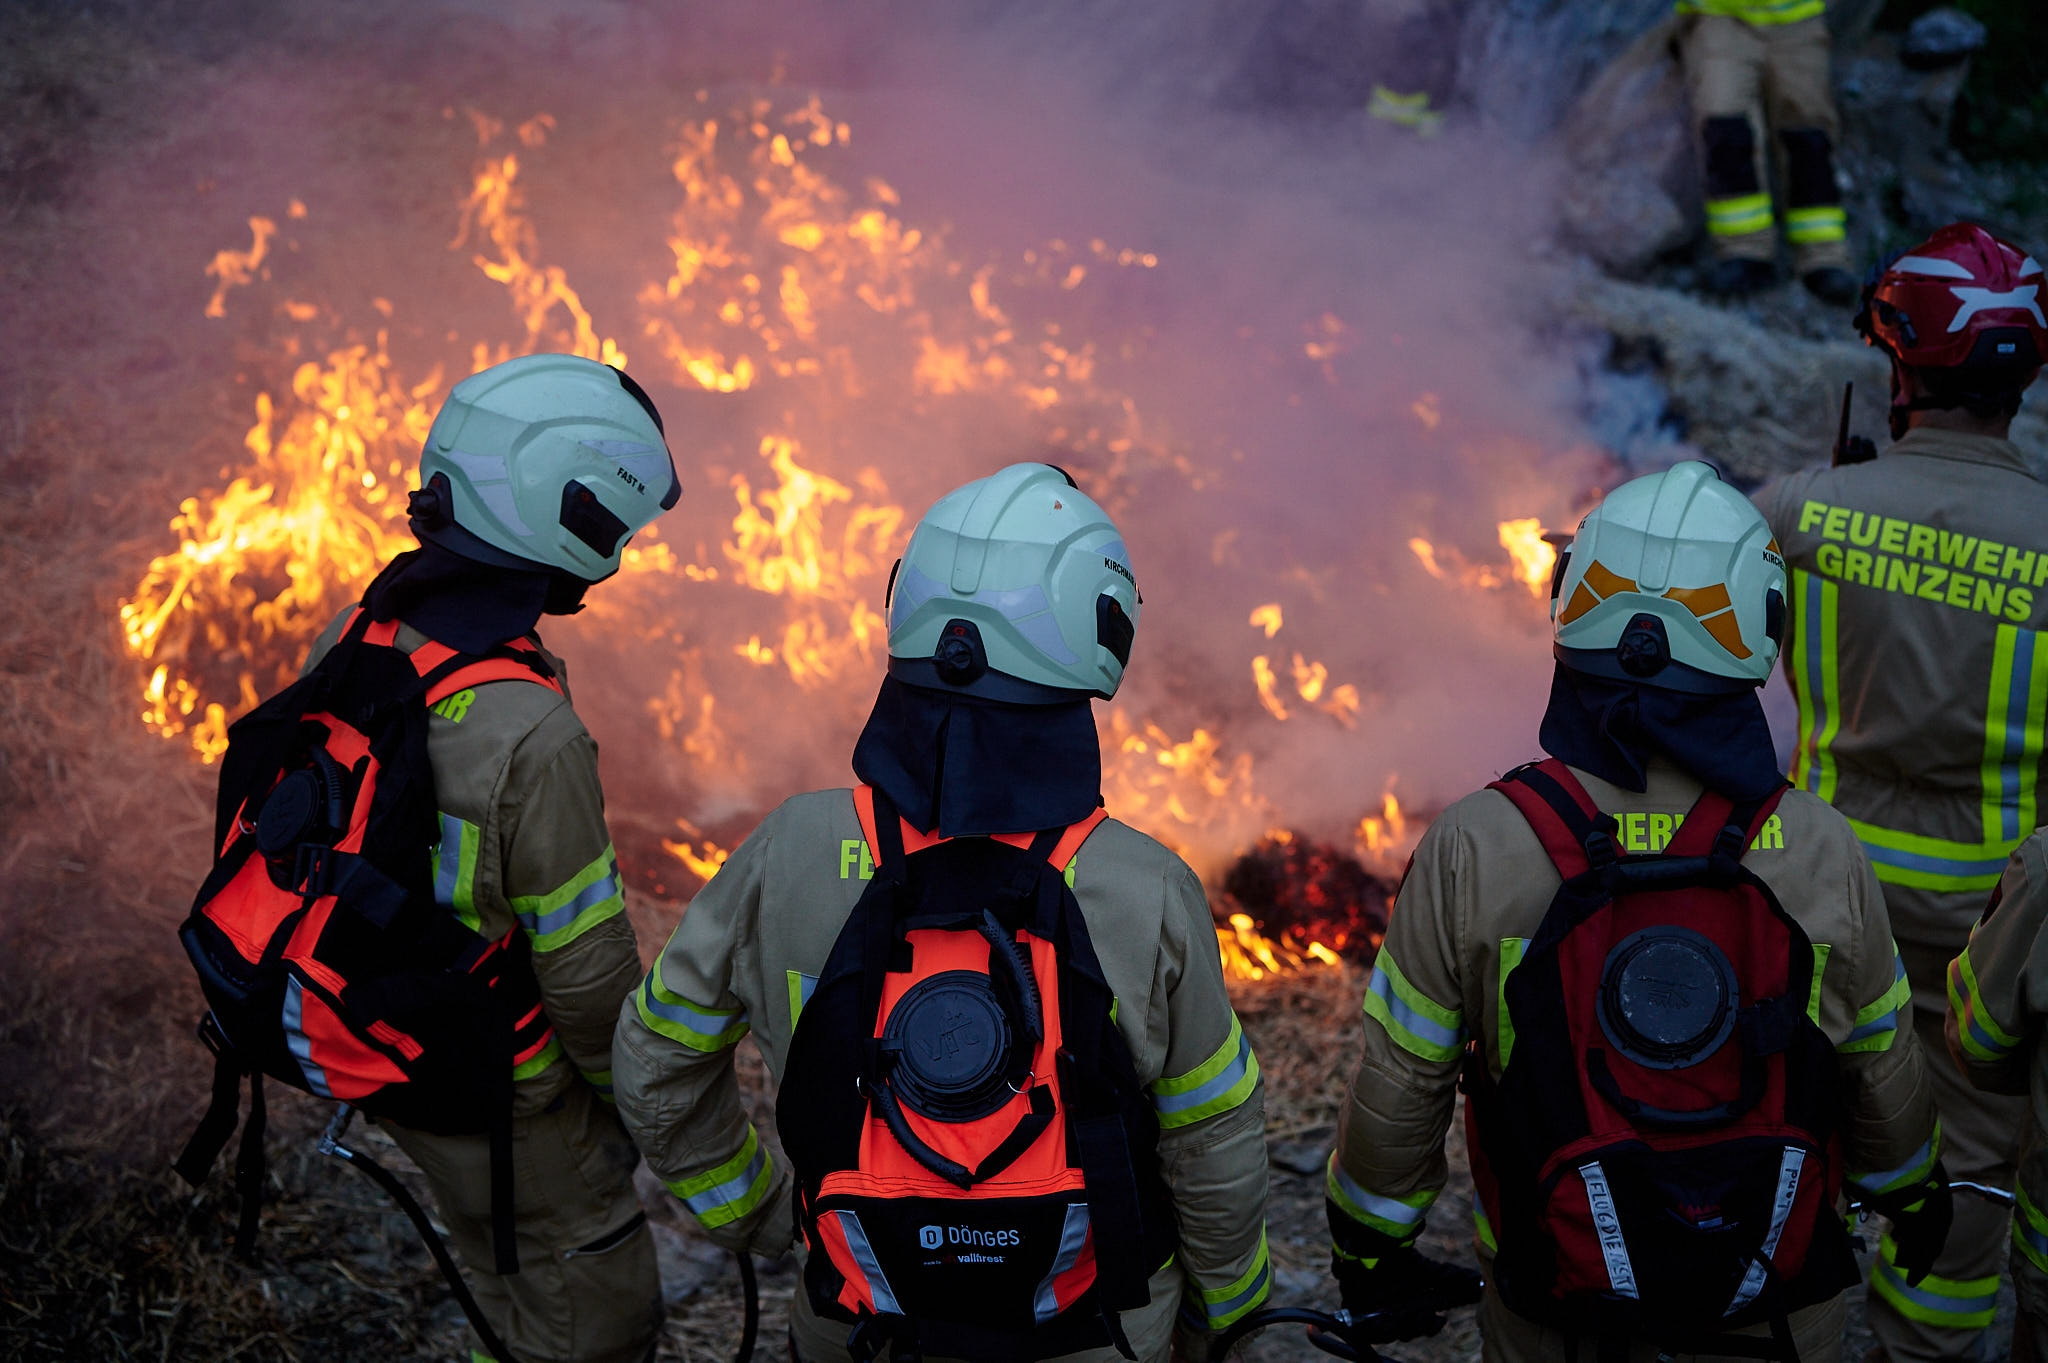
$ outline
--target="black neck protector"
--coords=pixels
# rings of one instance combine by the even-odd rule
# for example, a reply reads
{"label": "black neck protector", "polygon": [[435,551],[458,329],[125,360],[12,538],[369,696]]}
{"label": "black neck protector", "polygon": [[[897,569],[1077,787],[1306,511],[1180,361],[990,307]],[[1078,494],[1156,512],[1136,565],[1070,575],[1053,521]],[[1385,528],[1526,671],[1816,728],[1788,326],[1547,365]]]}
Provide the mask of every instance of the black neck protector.
{"label": "black neck protector", "polygon": [[1739,804],[1765,797],[1782,782],[1761,700],[1754,690],[1711,695],[1685,693],[1586,675],[1561,666],[1555,669],[1550,699],[1540,730],[1540,745],[1552,756],[1626,790],[1645,791],[1650,755],[1660,752],[1708,788]]}
{"label": "black neck protector", "polygon": [[948,837],[1034,832],[1078,823],[1100,804],[1101,768],[1099,742],[1088,697],[1046,705],[1017,705],[916,687],[885,676],[869,719],[857,742],[851,763],[858,779],[879,789],[918,831]]}
{"label": "black neck protector", "polygon": [[568,613],[580,608],[581,584],[568,588],[569,579],[541,568],[529,573],[477,562],[430,543],[395,557],[363,593],[363,606],[377,622],[399,619],[438,642],[463,652],[478,653],[532,632],[542,614]]}

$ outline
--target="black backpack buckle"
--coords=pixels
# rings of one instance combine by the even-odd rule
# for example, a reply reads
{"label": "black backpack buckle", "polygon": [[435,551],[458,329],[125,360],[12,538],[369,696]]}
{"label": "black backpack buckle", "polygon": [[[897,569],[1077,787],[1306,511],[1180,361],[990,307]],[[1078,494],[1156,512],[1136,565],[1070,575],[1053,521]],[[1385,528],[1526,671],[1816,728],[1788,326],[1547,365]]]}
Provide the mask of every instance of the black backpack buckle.
{"label": "black backpack buckle", "polygon": [[218,1059],[228,1059],[234,1050],[233,1044],[221,1028],[214,1014],[209,1011],[201,1017],[196,1030],[198,1037],[210,1052]]}
{"label": "black backpack buckle", "polygon": [[1618,826],[1612,815],[1602,814],[1599,819],[1584,837],[1582,845],[1592,869],[1600,869],[1617,863],[1620,858],[1615,836]]}

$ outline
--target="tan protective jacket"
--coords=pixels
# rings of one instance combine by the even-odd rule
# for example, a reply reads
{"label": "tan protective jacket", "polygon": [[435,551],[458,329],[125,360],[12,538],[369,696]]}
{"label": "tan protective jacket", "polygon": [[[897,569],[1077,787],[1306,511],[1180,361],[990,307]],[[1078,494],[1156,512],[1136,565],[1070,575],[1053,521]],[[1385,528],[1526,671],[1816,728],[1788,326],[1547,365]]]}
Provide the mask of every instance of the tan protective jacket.
{"label": "tan protective jacket", "polygon": [[2048,1016],[2048,861],[2048,830],[2031,833],[2010,859],[1992,903],[1949,970],[1946,1030],[1951,1054],[1977,1088],[1994,1093],[2029,1095],[2030,1100],[2016,1183],[2017,1211],[2013,1223],[2014,1244],[2039,1273],[2048,1276],[2048,1053],[2039,1044]]}
{"label": "tan protective jacket", "polygon": [[[1344,1110],[1328,1184],[1331,1200],[1365,1226],[1403,1240],[1417,1233],[1447,1177],[1443,1138],[1452,1115],[1460,1063],[1468,1042],[1480,1047],[1496,1079],[1514,1042],[1501,1005],[1502,961],[1514,963],[1541,923],[1561,882],[1532,828],[1504,794],[1484,789],[1453,804],[1424,834],[1400,890],[1367,994],[1364,1052]],[[1811,795],[1789,791],[1744,858],[1825,957],[1816,1019],[1839,1053],[1846,1107],[1842,1129],[1846,1170],[1867,1192],[1882,1192],[1923,1181],[1936,1156],[1938,1132],[1930,1077],[1910,1026],[1901,1026],[1909,996],[1879,890],[1861,850],[1839,815]],[[1646,793],[1629,792],[1573,769],[1599,808],[1618,817],[1621,852],[1660,852],[1702,791],[1698,782],[1660,758],[1649,769]],[[1483,1258],[1491,1254],[1491,1229],[1474,1215]]]}
{"label": "tan protective jacket", "polygon": [[[2048,684],[2048,652],[2039,633],[2048,627],[2048,489],[2017,447],[2004,440],[1919,428],[1866,464],[1793,473],[1755,496],[1783,548],[1791,578],[1784,668],[1799,702],[1799,745],[1791,779],[1845,813],[1874,865],[1899,939],[1952,953],[1960,948],[2011,852],[2036,826]],[[1938,993],[1922,1001],[1938,1010]]]}
{"label": "tan protective jacket", "polygon": [[[596,745],[572,709],[564,664],[547,653],[564,693],[520,681],[491,682],[453,694],[435,706],[429,716],[428,753],[434,776],[442,837],[433,857],[436,899],[474,930],[493,940],[518,927],[527,935],[553,1037],[516,1068],[515,1115],[537,1112],[580,1074],[609,1102],[611,1094],[611,1041],[620,1005],[638,983],[641,967],[636,938],[624,910],[623,885],[605,820]],[[305,666],[309,670],[340,637],[347,611],[317,639]],[[422,633],[402,625],[395,642],[409,653],[428,641]]]}
{"label": "tan protective jacket", "polygon": [[[777,1252],[792,1235],[789,1173],[763,1146],[741,1106],[732,1048],[751,1030],[773,1080],[781,1081],[797,1015],[873,870],[850,790],[838,789],[795,796],[769,815],[694,899],[639,991],[622,1012],[614,1054],[619,1110],[654,1170],[722,1246]],[[1161,1165],[1179,1218],[1178,1266],[1192,1299],[1214,1329],[1233,1322],[1263,1301],[1270,1276],[1265,1231],[1267,1173],[1260,1069],[1226,995],[1209,905],[1197,877],[1177,856],[1146,836],[1110,818],[1084,842],[1070,867],[1071,885],[1116,1004],[1115,1022],[1158,1109]]]}

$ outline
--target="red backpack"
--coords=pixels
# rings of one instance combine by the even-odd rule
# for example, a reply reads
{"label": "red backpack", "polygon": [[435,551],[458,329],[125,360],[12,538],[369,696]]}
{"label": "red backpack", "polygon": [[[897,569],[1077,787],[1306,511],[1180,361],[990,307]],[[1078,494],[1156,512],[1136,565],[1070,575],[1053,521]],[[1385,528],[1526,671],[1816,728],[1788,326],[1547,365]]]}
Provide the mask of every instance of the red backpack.
{"label": "red backpack", "polygon": [[[1834,1296],[1858,1278],[1847,1232],[1834,1209],[1842,1180],[1836,1055],[1808,1011],[1819,986],[1818,958],[1805,932],[1741,859],[1784,793],[1741,806],[1705,792],[1658,855],[1619,855],[1613,817],[1603,814],[1561,761],[1527,765],[1494,784],[1526,817],[1563,881],[1544,920],[1500,985],[1512,1049],[1496,1082],[1476,1045],[1466,1061],[1468,1135],[1477,1192],[1498,1244],[1492,1280],[1515,1313],[1579,1337],[1645,1339],[1690,1351],[1793,1357],[1788,1312]],[[1773,1339],[1731,1341],[1731,1330],[1769,1322]]]}
{"label": "red backpack", "polygon": [[211,1105],[175,1167],[197,1187],[235,1127],[241,1075],[250,1076],[251,1106],[236,1165],[242,1211],[237,1250],[249,1253],[261,1196],[264,1075],[399,1123],[445,1134],[490,1133],[497,1271],[517,1271],[511,1233],[510,1113],[514,1064],[543,1050],[552,1035],[522,932],[486,940],[436,900],[434,858],[442,836],[427,743],[429,707],[489,681],[516,680],[562,689],[542,653],[524,639],[472,656],[431,641],[409,655],[395,645],[398,622],[374,623],[358,608],[340,639],[309,673],[232,725],[217,798],[216,860],[179,932],[209,1004],[199,1034],[217,1058]]}
{"label": "red backpack", "polygon": [[935,1354],[995,1362],[1046,1358],[1110,1344],[1132,1357],[1117,1314],[1148,1301],[1148,1278],[1175,1250],[1175,1220],[1157,1165],[1157,1120],[1110,1014],[1113,1001],[1063,869],[1104,817],[1101,810],[1075,826],[1028,835],[932,839],[907,826],[881,793],[863,787],[854,794],[876,873],[838,937],[795,1030],[778,1099],[777,1125],[795,1177],[798,1227],[809,1248],[805,1286],[820,1315],[855,1325],[847,1345],[857,1359]]}

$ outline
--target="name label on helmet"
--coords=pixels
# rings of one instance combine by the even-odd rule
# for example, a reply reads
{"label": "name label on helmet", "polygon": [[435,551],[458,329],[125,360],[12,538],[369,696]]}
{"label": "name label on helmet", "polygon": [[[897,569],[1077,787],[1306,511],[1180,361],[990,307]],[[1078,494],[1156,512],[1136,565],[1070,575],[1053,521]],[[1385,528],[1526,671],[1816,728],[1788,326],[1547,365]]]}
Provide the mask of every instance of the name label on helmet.
{"label": "name label on helmet", "polygon": [[1135,579],[1130,569],[1123,564],[1104,555],[1104,565],[1125,578],[1136,589]]}
{"label": "name label on helmet", "polygon": [[637,492],[644,495],[647,490],[645,483],[625,468],[619,467],[615,470],[619,479],[626,483]]}
{"label": "name label on helmet", "polygon": [[1798,531],[1821,537],[1811,557],[1819,573],[1840,582],[1911,596],[2020,623],[2031,620],[2037,591],[2048,583],[2048,552],[2025,549],[1985,538],[1808,499],[1802,506]]}

